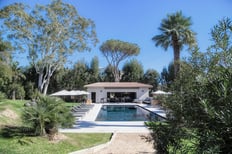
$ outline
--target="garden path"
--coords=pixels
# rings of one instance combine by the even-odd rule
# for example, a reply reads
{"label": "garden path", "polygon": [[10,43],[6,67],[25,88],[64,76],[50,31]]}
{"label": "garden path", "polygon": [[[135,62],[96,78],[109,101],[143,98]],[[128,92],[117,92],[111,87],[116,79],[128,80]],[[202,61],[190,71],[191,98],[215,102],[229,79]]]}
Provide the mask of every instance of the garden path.
{"label": "garden path", "polygon": [[148,142],[147,143],[145,139],[143,139],[143,136],[149,136],[149,133],[116,133],[116,134],[109,145],[101,150],[94,153],[92,154],[154,154],[155,152],[155,150],[153,148],[153,144]]}

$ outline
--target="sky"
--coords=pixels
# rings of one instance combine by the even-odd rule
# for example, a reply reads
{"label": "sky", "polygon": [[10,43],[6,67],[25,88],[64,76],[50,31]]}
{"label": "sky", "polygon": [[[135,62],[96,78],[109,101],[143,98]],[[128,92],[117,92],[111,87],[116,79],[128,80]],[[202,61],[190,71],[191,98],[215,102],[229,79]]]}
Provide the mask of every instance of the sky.
{"label": "sky", "polygon": [[[210,39],[210,31],[217,22],[225,17],[232,19],[232,1],[230,0],[62,0],[66,3],[74,5],[81,16],[93,20],[96,26],[96,31],[99,42],[96,47],[92,47],[91,52],[77,53],[69,59],[74,63],[79,60],[83,60],[89,63],[95,55],[98,57],[100,67],[107,67],[107,62],[99,50],[100,45],[107,40],[112,39],[116,39],[127,42],[137,44],[140,48],[140,55],[133,57],[141,63],[145,71],[148,69],[154,69],[159,72],[170,63],[173,59],[173,51],[171,47],[166,51],[160,47],[156,47],[154,43],[151,39],[154,36],[160,34],[158,28],[162,20],[167,17],[167,14],[171,14],[181,10],[185,17],[191,17],[192,24],[191,29],[198,34],[196,35],[198,46],[200,47],[200,51],[204,52],[212,43]],[[0,0],[0,8],[15,2],[21,2],[33,6],[36,4],[47,4],[50,0]],[[181,53],[182,57],[187,57],[188,53],[185,49]],[[20,59],[25,59],[22,61],[26,62],[26,57],[22,55],[17,57]],[[120,66],[122,66],[125,62],[129,61],[129,59],[122,62]]]}

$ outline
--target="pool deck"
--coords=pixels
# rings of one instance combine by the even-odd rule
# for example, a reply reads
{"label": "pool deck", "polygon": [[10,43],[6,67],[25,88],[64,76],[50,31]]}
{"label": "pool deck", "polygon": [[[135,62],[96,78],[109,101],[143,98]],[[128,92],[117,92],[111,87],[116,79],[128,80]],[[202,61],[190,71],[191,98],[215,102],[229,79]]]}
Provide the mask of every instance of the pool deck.
{"label": "pool deck", "polygon": [[145,126],[143,121],[95,121],[96,118],[98,113],[101,108],[102,105],[109,105],[107,104],[114,105],[138,105],[142,107],[163,117],[166,117],[165,111],[163,110],[158,106],[153,106],[144,104],[128,103],[110,103],[98,104],[96,103],[92,109],[81,119],[78,119],[73,127],[74,128],[66,129],[62,129],[58,130],[61,132],[72,133],[122,133],[148,133],[151,131]]}

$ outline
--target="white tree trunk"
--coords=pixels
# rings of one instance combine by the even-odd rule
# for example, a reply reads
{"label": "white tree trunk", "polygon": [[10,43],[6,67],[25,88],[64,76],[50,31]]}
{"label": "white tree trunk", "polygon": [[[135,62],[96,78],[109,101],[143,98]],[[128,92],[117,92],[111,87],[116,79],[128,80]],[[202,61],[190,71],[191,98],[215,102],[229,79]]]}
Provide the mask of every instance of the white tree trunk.
{"label": "white tree trunk", "polygon": [[39,73],[38,85],[38,89],[42,94],[43,88],[43,76],[44,74],[40,72]]}
{"label": "white tree trunk", "polygon": [[49,87],[49,81],[51,80],[46,80],[48,81],[44,84],[43,95],[46,95],[47,93],[48,85]]}

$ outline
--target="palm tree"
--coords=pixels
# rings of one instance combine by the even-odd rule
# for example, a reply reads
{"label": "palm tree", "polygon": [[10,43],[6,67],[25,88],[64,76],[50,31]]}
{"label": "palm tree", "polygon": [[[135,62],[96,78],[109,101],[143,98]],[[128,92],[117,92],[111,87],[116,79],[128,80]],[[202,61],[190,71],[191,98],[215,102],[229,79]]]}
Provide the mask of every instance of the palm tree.
{"label": "palm tree", "polygon": [[24,111],[22,116],[24,123],[29,125],[30,126],[34,129],[36,135],[47,135],[52,139],[57,132],[59,127],[66,127],[64,128],[70,127],[73,125],[74,121],[75,120],[67,106],[65,106],[64,102],[60,99],[52,97],[44,96],[39,96],[39,98],[35,101],[26,104],[26,106],[23,111]]}
{"label": "palm tree", "polygon": [[189,27],[193,24],[191,23],[191,19],[192,18],[183,16],[181,11],[180,11],[170,15],[167,15],[167,18],[163,19],[159,28],[161,34],[154,36],[152,39],[155,43],[156,46],[160,46],[166,50],[171,46],[173,48],[174,56],[174,72],[176,78],[180,68],[179,59],[180,61],[180,52],[182,49],[184,45],[188,45],[190,47],[194,46],[196,43],[195,35],[196,35]]}

